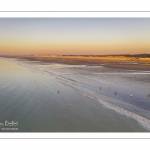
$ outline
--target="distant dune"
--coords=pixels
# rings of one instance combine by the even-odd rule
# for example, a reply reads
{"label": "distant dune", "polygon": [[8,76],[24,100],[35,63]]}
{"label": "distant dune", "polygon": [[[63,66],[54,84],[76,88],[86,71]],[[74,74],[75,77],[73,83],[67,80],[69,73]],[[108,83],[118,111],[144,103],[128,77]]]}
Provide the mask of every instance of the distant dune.
{"label": "distant dune", "polygon": [[72,59],[70,58],[84,59],[82,58],[87,59],[101,59],[116,60],[135,60],[146,61],[150,61],[150,54],[142,54],[128,55],[130,54],[122,55],[58,55],[52,54],[54,55],[46,54],[38,54],[34,55],[19,55],[9,56],[5,55],[5,56],[10,57],[28,57],[43,58],[68,58]]}
{"label": "distant dune", "polygon": [[101,59],[108,60],[125,60],[123,61],[128,60],[126,61],[132,60],[132,61],[134,60],[139,61],[137,60],[142,61],[150,61],[150,55],[144,55],[140,54],[142,55],[34,55],[31,57],[44,58],[63,58],[63,59],[67,58],[72,59],[70,58],[83,59],[99,59],[103,60]]}
{"label": "distant dune", "polygon": [[43,58],[76,58],[83,59],[81,58],[88,59],[107,59],[112,60],[110,59],[117,60],[137,60],[146,61],[150,61],[150,54],[139,54],[131,55],[127,54],[123,55],[61,55],[51,54],[53,55],[47,54],[33,54],[31,55],[0,55],[2,57],[28,57]]}

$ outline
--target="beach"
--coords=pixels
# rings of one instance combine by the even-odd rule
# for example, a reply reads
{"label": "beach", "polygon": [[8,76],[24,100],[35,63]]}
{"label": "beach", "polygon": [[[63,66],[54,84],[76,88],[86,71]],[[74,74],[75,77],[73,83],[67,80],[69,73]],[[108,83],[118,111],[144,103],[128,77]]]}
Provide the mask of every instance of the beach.
{"label": "beach", "polygon": [[97,65],[104,66],[110,68],[118,69],[135,70],[146,70],[150,71],[150,58],[136,58],[133,56],[134,57],[116,56],[99,56],[101,57],[95,56],[64,56],[54,55],[50,56],[44,55],[42,56],[38,55],[32,56],[17,56],[15,57],[22,60],[23,59],[33,61],[39,61],[45,63],[58,63],[72,65]]}
{"label": "beach", "polygon": [[149,75],[150,71],[149,61],[141,60],[131,60],[123,58],[113,59],[115,58],[73,58],[61,56],[45,57],[34,56],[34,57],[25,56],[23,57],[0,57],[0,86],[0,101],[1,107],[0,112],[1,116],[0,122],[11,121],[18,121],[18,130],[14,132],[150,132],[150,97],[149,95],[150,79]]}

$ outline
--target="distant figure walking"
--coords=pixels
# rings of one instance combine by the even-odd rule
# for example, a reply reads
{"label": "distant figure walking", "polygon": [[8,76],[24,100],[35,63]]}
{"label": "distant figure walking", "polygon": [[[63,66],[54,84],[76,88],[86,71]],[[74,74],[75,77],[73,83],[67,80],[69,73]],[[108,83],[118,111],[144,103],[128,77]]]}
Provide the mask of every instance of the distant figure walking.
{"label": "distant figure walking", "polygon": [[115,92],[115,95],[117,95],[117,92]]}
{"label": "distant figure walking", "polygon": [[110,90],[110,87],[109,88]]}
{"label": "distant figure walking", "polygon": [[131,100],[132,99],[132,95],[130,95]]}
{"label": "distant figure walking", "polygon": [[102,89],[100,86],[100,91]]}
{"label": "distant figure walking", "polygon": [[59,95],[59,90],[58,93]]}

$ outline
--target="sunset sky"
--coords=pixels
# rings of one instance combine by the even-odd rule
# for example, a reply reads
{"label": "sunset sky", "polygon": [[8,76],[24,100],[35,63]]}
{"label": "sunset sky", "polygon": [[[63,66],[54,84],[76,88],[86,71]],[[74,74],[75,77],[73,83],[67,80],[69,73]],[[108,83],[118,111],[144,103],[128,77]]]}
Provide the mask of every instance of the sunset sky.
{"label": "sunset sky", "polygon": [[42,54],[46,54],[85,55],[92,54],[96,55],[107,54],[131,54],[146,53],[150,53],[150,18],[0,18],[0,55],[7,54],[7,55]]}

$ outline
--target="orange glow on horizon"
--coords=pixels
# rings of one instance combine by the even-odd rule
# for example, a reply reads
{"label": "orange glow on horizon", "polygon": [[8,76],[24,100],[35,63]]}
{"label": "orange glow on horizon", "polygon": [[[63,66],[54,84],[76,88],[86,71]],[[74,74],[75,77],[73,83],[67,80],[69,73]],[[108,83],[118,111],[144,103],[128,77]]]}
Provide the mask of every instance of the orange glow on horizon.
{"label": "orange glow on horizon", "polygon": [[110,43],[93,43],[88,41],[87,43],[66,43],[68,42],[63,43],[59,42],[51,43],[34,43],[36,42],[30,43],[16,43],[12,41],[10,42],[6,42],[0,43],[0,54],[15,54],[19,55],[30,54],[61,54],[59,55],[68,54],[68,55],[73,54],[114,54],[119,52],[120,54],[133,53],[141,53],[141,51],[149,51],[150,49],[150,44],[148,41],[134,42],[123,42],[118,43],[114,42]]}

